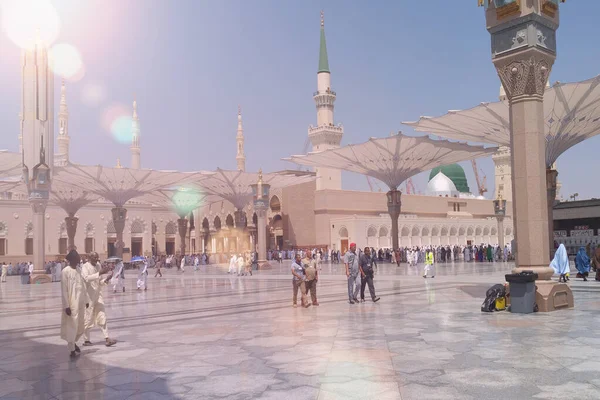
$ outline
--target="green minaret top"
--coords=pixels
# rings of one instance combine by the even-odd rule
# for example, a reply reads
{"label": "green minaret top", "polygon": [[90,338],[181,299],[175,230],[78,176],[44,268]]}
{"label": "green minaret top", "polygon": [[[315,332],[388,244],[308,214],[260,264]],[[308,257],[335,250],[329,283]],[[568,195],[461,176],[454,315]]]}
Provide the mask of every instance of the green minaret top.
{"label": "green minaret top", "polygon": [[324,14],[321,10],[321,20],[320,43],[320,49],[319,58],[318,73],[325,72],[330,73],[326,46],[326,42],[324,28]]}

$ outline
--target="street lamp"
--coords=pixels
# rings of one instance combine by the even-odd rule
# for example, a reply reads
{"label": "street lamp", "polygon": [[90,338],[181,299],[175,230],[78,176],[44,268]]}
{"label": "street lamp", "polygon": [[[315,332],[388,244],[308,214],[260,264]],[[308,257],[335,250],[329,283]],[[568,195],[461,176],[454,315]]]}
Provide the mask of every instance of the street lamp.
{"label": "street lamp", "polygon": [[399,249],[399,243],[398,220],[401,209],[401,191],[394,189],[387,192],[387,201],[388,211],[390,215],[392,223],[391,225],[392,245],[392,249],[395,250]]}
{"label": "street lamp", "polygon": [[571,199],[574,201],[576,201],[576,200],[579,195],[579,193],[575,193],[571,195],[570,198]]}
{"label": "street lamp", "polygon": [[533,271],[538,274],[536,301],[540,311],[549,311],[573,306],[573,297],[569,286],[550,281],[555,270],[549,267],[549,227],[546,164],[545,160],[546,148],[544,125],[543,95],[556,55],[556,31],[559,25],[558,5],[560,0],[486,0],[478,2],[485,7],[487,29],[491,35],[492,59],[509,101],[510,119],[511,162],[513,193],[513,215],[516,241],[518,250],[515,273],[527,270]]}
{"label": "street lamp", "polygon": [[249,186],[252,188],[254,208],[257,215],[257,234],[258,256],[257,264],[259,268],[263,268],[268,265],[266,257],[266,216],[269,205],[269,201],[270,185],[263,182],[262,168],[259,172],[257,183]]}
{"label": "street lamp", "polygon": [[504,250],[504,225],[503,223],[506,211],[506,200],[502,199],[500,194],[497,199],[493,201],[494,205],[494,211],[498,224],[498,243],[500,248]]}

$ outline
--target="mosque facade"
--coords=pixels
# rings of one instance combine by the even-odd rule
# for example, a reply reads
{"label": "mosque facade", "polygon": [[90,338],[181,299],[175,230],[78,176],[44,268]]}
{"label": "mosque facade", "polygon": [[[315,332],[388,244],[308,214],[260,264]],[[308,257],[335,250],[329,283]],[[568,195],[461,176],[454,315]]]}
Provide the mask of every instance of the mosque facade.
{"label": "mosque facade", "polygon": [[[345,251],[351,241],[362,247],[389,248],[391,244],[391,221],[388,213],[385,193],[342,190],[341,171],[318,167],[315,181],[271,191],[266,226],[269,249],[280,249],[317,247]],[[499,232],[492,201],[472,196],[463,168],[456,164],[435,169],[431,173],[426,195],[403,194],[399,226],[400,246],[459,245],[499,242],[500,234],[508,244],[513,237],[510,198],[510,169],[506,168],[506,157],[499,155],[493,157],[496,164],[496,194],[509,201],[503,232]],[[231,252],[242,252],[255,248],[257,235],[257,216],[250,204],[243,211],[246,215],[244,226],[236,226],[235,210],[232,204],[224,200],[200,208],[192,213],[185,245],[190,253],[206,252],[213,255],[213,261],[224,261]],[[177,254],[180,247],[176,213],[169,209],[132,201],[127,204],[127,223],[124,231],[125,259],[135,255]],[[3,192],[0,196],[0,261],[28,261],[32,259],[33,247],[32,211],[25,194]],[[319,60],[317,74],[317,91],[313,93],[317,114],[317,125],[308,127],[308,136],[314,152],[340,147],[344,132],[343,126],[334,120],[334,104],[337,94],[333,89],[326,45],[324,23],[321,19]],[[75,242],[77,249],[86,253],[97,251],[103,259],[111,254],[116,240],[116,231],[111,218],[112,203],[97,201],[80,209],[75,216],[79,219]],[[46,212],[46,257],[49,261],[67,254],[67,237],[66,214],[60,207],[48,205]],[[69,116],[66,87],[62,82],[58,117],[58,132],[54,162],[57,167],[69,162]],[[141,168],[141,149],[139,120],[137,104],[134,100],[131,152],[131,168]],[[237,109],[236,164],[238,170],[245,171],[244,135],[241,110]],[[19,135],[21,152],[23,136],[22,129]]]}

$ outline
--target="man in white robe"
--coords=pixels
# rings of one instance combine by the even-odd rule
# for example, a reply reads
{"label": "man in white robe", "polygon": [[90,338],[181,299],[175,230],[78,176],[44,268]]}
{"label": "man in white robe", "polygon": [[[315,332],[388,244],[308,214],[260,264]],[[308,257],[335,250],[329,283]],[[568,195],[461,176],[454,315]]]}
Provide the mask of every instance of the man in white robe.
{"label": "man in white robe", "polygon": [[112,272],[108,276],[104,275],[109,272],[109,268],[105,267],[101,267],[98,261],[98,253],[92,252],[89,257],[89,261],[82,266],[81,275],[85,281],[90,305],[85,312],[85,319],[84,346],[91,346],[90,335],[90,329],[97,325],[102,331],[105,338],[105,345],[108,347],[115,345],[116,341],[110,338],[108,334],[106,317],[102,291],[103,287],[109,283],[112,277]]}
{"label": "man in white robe", "polygon": [[121,292],[125,292],[124,281],[124,265],[122,261],[120,261],[114,268],[116,272],[113,276],[112,280],[113,286],[113,292],[116,293],[118,289],[123,291]]}
{"label": "man in white robe", "polygon": [[3,261],[2,266],[1,273],[1,277],[0,281],[2,282],[6,282],[6,278],[8,271],[8,267]]}
{"label": "man in white robe", "polygon": [[233,274],[236,272],[237,264],[237,256],[234,254],[233,254],[230,260],[229,268],[228,273]]}
{"label": "man in white robe", "polygon": [[30,262],[28,266],[28,269],[30,276],[33,275],[34,267],[33,263]]}
{"label": "man in white robe", "polygon": [[194,257],[194,270],[197,271],[198,271],[200,263],[199,257],[197,255],[195,256]]}
{"label": "man in white robe", "polygon": [[244,258],[243,258],[242,254],[239,254],[237,258],[238,276],[245,275],[246,275],[244,270],[245,262]]}
{"label": "man in white robe", "polygon": [[184,272],[185,263],[186,263],[185,255],[183,255],[181,261],[180,266],[181,272]]}
{"label": "man in white robe", "polygon": [[148,264],[149,263],[145,262],[143,264],[139,263],[140,273],[137,282],[137,288],[139,291],[143,287],[145,292],[147,289],[147,284],[148,268]]}
{"label": "man in white robe", "polygon": [[61,280],[62,303],[61,322],[61,339],[67,341],[71,357],[77,357],[81,351],[76,343],[84,333],[85,327],[85,315],[86,309],[89,305],[87,296],[86,285],[80,273],[77,268],[80,260],[79,254],[74,249],[66,256],[69,264],[62,273]]}

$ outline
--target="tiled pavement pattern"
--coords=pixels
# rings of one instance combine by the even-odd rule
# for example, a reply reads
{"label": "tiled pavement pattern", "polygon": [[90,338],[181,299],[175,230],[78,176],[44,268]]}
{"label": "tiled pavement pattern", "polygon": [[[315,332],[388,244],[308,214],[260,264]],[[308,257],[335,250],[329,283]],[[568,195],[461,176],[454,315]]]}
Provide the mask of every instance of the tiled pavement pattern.
{"label": "tiled pavement pattern", "polygon": [[600,399],[600,283],[572,281],[577,309],[546,314],[520,315],[507,313],[481,314],[480,307],[484,292],[491,284],[503,281],[503,274],[512,268],[507,263],[438,265],[436,279],[423,279],[414,268],[380,265],[375,282],[381,302],[349,305],[346,298],[346,284],[342,266],[324,265],[319,286],[320,307],[291,308],[291,281],[287,263],[245,278],[227,276],[225,266],[208,266],[195,273],[189,266],[184,274],[171,270],[162,278],[149,277],[149,292],[135,292],[135,272],[128,271],[127,293],[105,293],[110,332],[119,342],[113,349],[101,345],[100,330],[94,330],[91,338],[99,344],[84,348],[78,361],[70,361],[65,343],[59,339],[60,303],[60,284],[21,285],[15,276],[0,286],[0,399],[237,399],[411,399],[426,400],[443,399]]}

